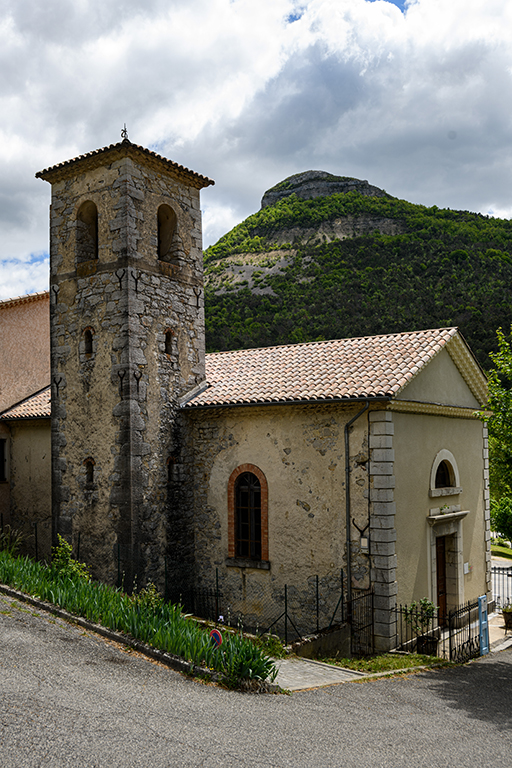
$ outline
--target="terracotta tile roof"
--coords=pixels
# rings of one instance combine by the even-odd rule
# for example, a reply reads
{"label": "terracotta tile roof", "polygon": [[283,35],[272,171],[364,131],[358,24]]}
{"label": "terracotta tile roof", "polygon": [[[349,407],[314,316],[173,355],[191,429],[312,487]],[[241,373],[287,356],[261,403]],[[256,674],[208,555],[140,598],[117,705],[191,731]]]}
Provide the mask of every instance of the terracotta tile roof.
{"label": "terracotta tile roof", "polygon": [[4,420],[8,421],[13,420],[31,419],[40,418],[50,418],[51,412],[50,405],[51,387],[49,386],[18,403],[0,414],[0,420]]}
{"label": "terracotta tile roof", "polygon": [[186,176],[192,184],[198,188],[206,187],[215,184],[213,180],[195,172],[156,153],[139,145],[134,144],[127,139],[122,141],[78,156],[72,159],[57,164],[36,173],[35,177],[50,181],[55,181],[68,176],[74,172],[72,166],[78,163],[84,164],[88,167],[96,167],[102,160],[104,155],[111,154],[113,160],[128,156],[136,157],[142,155],[166,167],[178,175]]}
{"label": "terracotta tile roof", "polygon": [[17,305],[29,303],[40,300],[49,300],[49,291],[41,291],[33,293],[11,298],[4,300],[0,301],[0,309],[11,307]]}
{"label": "terracotta tile roof", "polygon": [[308,343],[207,354],[206,359],[206,376],[208,387],[183,405],[187,408],[224,405],[261,403],[334,400],[357,398],[385,398],[394,396],[455,336],[460,337],[456,328],[444,328],[424,331]]}
{"label": "terracotta tile roof", "polygon": [[[327,341],[216,353],[206,355],[206,369],[207,387],[183,402],[184,408],[194,408],[252,404],[333,401],[361,398],[393,398],[445,347],[448,351],[468,385],[483,406],[487,399],[486,378],[456,327],[415,332]],[[0,413],[0,420],[50,418],[50,386]]]}

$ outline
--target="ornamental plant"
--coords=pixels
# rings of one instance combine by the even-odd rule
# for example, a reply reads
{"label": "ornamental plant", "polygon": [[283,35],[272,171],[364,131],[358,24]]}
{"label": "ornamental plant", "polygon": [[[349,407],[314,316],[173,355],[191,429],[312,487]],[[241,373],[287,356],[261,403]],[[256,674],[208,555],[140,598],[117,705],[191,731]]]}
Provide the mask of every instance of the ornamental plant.
{"label": "ornamental plant", "polygon": [[57,576],[64,577],[69,576],[90,581],[90,573],[87,565],[79,562],[72,557],[72,548],[70,544],[58,534],[58,545],[52,548],[51,570]]}
{"label": "ornamental plant", "polygon": [[409,606],[405,606],[404,611],[405,619],[412,629],[417,635],[423,635],[428,629],[430,624],[435,617],[437,606],[427,598],[423,598],[418,601],[413,601]]}
{"label": "ornamental plant", "polygon": [[13,529],[10,525],[6,525],[0,532],[0,551],[4,551],[12,556],[16,555],[24,538],[23,534],[18,529]]}

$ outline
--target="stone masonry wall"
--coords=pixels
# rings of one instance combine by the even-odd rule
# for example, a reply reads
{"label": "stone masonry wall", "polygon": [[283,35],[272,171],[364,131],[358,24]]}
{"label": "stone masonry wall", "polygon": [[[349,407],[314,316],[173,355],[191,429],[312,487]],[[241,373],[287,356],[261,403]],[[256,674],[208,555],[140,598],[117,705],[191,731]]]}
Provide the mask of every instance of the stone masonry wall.
{"label": "stone masonry wall", "polygon": [[[92,167],[78,163],[53,183],[51,226],[53,511],[55,530],[76,543],[80,532],[81,557],[92,565],[96,577],[115,582],[120,571],[128,588],[136,577],[140,585],[151,580],[163,589],[164,559],[168,544],[168,465],[177,451],[174,423],[179,397],[204,379],[204,322],[199,189],[153,161],[131,156],[127,156]],[[98,259],[77,263],[77,210],[90,199],[98,208]],[[158,260],[157,211],[162,202],[171,206],[177,217],[180,246],[171,265]],[[92,333],[92,353],[87,353],[84,331]],[[93,462],[93,481],[87,471],[87,459]],[[166,344],[166,333],[170,334],[171,344]]]}
{"label": "stone masonry wall", "polygon": [[[285,406],[184,411],[183,417],[188,419],[188,452],[184,460],[183,473],[188,479],[189,501],[195,536],[195,580],[199,587],[215,588],[217,578],[223,597],[223,610],[226,621],[228,608],[232,621],[241,612],[246,626],[264,628],[284,611],[284,586],[287,585],[290,614],[301,631],[316,631],[316,575],[319,579],[319,622],[322,627],[328,626],[341,594],[341,571],[345,598],[347,593],[345,514],[345,463],[344,426],[362,407],[358,404],[350,406]],[[254,465],[264,474],[268,487],[268,525],[269,563],[241,565],[231,562],[228,553],[228,480],[235,469],[244,464]],[[368,522],[368,426],[366,414],[351,427],[350,453],[351,513],[358,527],[363,530]],[[359,530],[351,525],[352,562],[352,585],[354,593],[369,586],[369,557],[361,548]],[[283,632],[283,622],[274,628]]]}

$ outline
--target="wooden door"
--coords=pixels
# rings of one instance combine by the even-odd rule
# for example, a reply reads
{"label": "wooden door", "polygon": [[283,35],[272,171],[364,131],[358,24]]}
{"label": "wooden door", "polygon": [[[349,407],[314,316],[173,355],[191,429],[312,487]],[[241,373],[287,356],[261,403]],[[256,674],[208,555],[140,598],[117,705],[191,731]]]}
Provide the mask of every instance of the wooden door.
{"label": "wooden door", "polygon": [[[440,619],[447,616],[446,583],[446,537],[436,537],[436,557],[437,579],[437,603],[439,610]],[[446,624],[446,619],[441,622]]]}

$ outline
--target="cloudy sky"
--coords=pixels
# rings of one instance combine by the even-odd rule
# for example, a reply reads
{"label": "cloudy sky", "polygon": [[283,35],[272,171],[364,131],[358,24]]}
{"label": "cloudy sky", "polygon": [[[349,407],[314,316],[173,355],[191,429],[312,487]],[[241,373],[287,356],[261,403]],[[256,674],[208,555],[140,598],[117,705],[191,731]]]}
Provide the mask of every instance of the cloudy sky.
{"label": "cloudy sky", "polygon": [[216,185],[202,192],[204,241],[207,246],[259,207],[263,191],[291,174],[312,168],[365,179],[394,195],[418,203],[476,211],[509,218],[512,214],[512,0],[204,0],[0,0],[0,299],[47,288],[49,184],[34,178],[35,171],[119,140],[121,127],[126,122],[130,139],[216,180]]}

